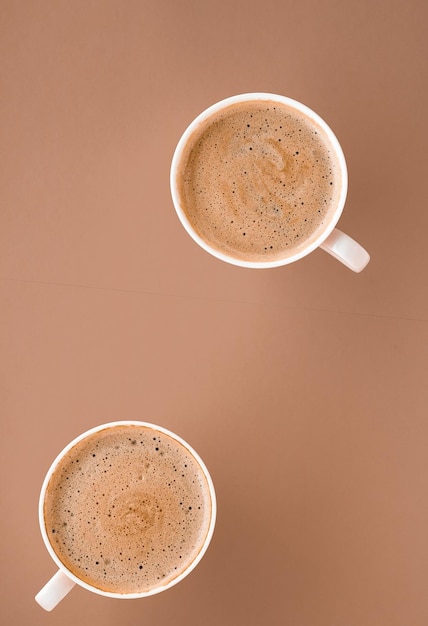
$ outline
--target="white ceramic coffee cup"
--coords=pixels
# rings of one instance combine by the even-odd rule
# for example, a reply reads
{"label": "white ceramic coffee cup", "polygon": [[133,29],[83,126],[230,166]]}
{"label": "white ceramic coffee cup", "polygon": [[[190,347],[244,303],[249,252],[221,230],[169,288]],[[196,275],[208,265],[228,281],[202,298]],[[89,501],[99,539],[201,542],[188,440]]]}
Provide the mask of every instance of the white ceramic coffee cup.
{"label": "white ceramic coffee cup", "polygon": [[[270,268],[288,264],[300,259],[319,247],[326,251],[353,271],[360,272],[366,266],[370,259],[369,255],[363,247],[350,237],[335,227],[342,213],[346,201],[348,178],[345,158],[339,142],[331,129],[323,119],[317,114],[305,105],[290,98],[276,94],[264,93],[247,93],[227,98],[211,106],[200,114],[187,128],[180,139],[175,150],[172,161],[170,175],[170,181],[171,193],[175,209],[182,224],[190,236],[205,250],[219,259],[238,266],[252,268]],[[218,112],[231,105],[243,102],[261,100],[274,101],[293,108],[302,113],[321,127],[325,132],[331,147],[337,157],[341,172],[341,189],[336,208],[329,220],[325,222],[323,230],[315,240],[311,239],[307,246],[295,253],[276,260],[266,261],[247,261],[229,255],[210,246],[194,229],[188,219],[182,206],[178,190],[177,175],[185,146],[199,125]]]}
{"label": "white ceramic coffee cup", "polygon": [[[213,483],[209,473],[203,461],[193,448],[179,436],[160,426],[149,423],[137,421],[120,421],[100,425],[83,433],[66,446],[53,462],[43,482],[39,500],[39,520],[42,537],[49,553],[59,569],[36,596],[36,600],[45,610],[50,611],[66,596],[73,587],[77,584],[92,592],[111,598],[130,599],[147,597],[165,591],[185,578],[196,566],[202,558],[210,543],[214,530],[216,518],[216,497]],[[83,581],[69,570],[61,561],[52,547],[46,530],[44,516],[44,505],[46,490],[51,477],[59,462],[75,445],[87,437],[104,429],[122,425],[139,426],[153,429],[153,431],[163,433],[180,443],[194,458],[200,467],[207,481],[211,503],[211,516],[207,534],[196,557],[181,574],[167,583],[156,587],[146,592],[121,594],[103,591]]]}

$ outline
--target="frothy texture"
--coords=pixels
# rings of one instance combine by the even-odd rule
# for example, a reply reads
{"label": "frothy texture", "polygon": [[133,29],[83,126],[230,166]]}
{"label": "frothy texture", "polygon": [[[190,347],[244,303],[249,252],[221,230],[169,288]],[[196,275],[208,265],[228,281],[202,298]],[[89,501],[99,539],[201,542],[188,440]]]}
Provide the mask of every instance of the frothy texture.
{"label": "frothy texture", "polygon": [[64,565],[80,579],[101,590],[123,594],[144,592],[166,584],[181,574],[197,556],[207,536],[211,515],[211,499],[206,477],[197,461],[183,445],[165,434],[147,427],[126,425],[107,428],[90,436],[79,443],[63,458],[53,473],[47,488],[44,506],[45,525],[51,545]]}
{"label": "frothy texture", "polygon": [[177,174],[177,187],[182,208],[196,233],[212,247],[233,257],[247,261],[271,261],[290,256],[306,247],[319,236],[337,207],[341,184],[340,167],[324,130],[304,114],[282,103],[260,100],[234,104],[213,115],[196,129],[186,145]]}

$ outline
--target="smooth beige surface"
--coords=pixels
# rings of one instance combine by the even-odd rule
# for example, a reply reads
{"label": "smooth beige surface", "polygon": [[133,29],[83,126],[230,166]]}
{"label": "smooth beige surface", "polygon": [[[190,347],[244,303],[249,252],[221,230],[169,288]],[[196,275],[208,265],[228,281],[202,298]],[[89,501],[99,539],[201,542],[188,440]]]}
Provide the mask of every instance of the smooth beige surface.
{"label": "smooth beige surface", "polygon": [[[428,5],[422,0],[339,1],[243,0],[225,2],[144,0],[5,1],[0,5],[0,114],[1,476],[1,623],[10,626],[56,624],[63,626],[163,624],[327,626],[426,626],[428,622],[428,478],[427,111]],[[45,613],[32,598],[56,570],[42,543],[37,520],[38,494],[47,469],[59,450],[79,433],[101,422],[136,418],[162,424],[188,440],[206,461],[218,493],[218,524],[211,546],[194,573],[173,589],[143,601],[108,600],[77,588],[51,613]],[[208,105],[236,93],[259,90],[280,93],[304,102],[324,117],[338,136],[347,158],[350,181],[348,202],[338,225],[368,249],[373,260],[361,274],[354,274],[320,250],[293,265],[273,270],[248,270],[226,265],[204,253],[185,233],[174,212],[169,191],[169,165],[175,145],[188,123]]]}

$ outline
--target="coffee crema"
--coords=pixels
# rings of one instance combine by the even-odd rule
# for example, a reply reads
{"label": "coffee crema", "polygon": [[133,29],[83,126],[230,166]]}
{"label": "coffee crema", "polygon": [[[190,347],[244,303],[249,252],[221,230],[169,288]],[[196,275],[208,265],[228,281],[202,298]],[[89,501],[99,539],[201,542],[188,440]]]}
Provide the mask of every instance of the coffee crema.
{"label": "coffee crema", "polygon": [[316,122],[292,107],[277,101],[257,100],[232,104],[214,114],[198,126],[189,139],[184,149],[177,172],[176,182],[181,206],[190,224],[198,235],[211,247],[232,257],[251,262],[273,261],[294,255],[305,248],[320,235],[338,204],[341,185],[340,165],[324,130]]}
{"label": "coffee crema", "polygon": [[163,586],[181,574],[197,557],[207,536],[210,524],[212,503],[207,479],[197,460],[181,443],[164,433],[148,427],[132,425],[118,425],[94,433],[75,445],[58,464],[48,483],[44,504],[45,526],[50,543],[62,563],[81,580],[104,591],[123,594],[147,592],[157,587]]}

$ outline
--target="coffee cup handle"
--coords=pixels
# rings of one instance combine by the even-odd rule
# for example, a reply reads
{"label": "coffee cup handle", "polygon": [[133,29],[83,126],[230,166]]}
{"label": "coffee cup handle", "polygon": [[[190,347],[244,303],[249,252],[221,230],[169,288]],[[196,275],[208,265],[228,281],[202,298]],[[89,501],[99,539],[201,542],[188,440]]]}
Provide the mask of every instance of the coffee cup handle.
{"label": "coffee cup handle", "polygon": [[336,227],[332,232],[320,246],[324,250],[355,272],[361,272],[366,266],[370,259],[368,252],[359,244],[349,236],[338,229]]}
{"label": "coffee cup handle", "polygon": [[36,602],[46,611],[50,611],[55,608],[60,601],[69,593],[76,583],[61,570],[58,570],[55,575],[51,578],[35,597]]}

